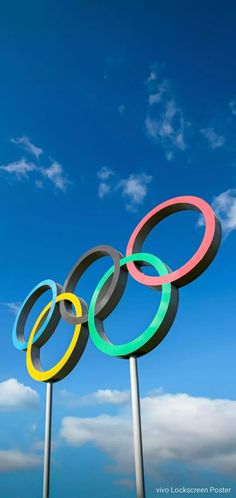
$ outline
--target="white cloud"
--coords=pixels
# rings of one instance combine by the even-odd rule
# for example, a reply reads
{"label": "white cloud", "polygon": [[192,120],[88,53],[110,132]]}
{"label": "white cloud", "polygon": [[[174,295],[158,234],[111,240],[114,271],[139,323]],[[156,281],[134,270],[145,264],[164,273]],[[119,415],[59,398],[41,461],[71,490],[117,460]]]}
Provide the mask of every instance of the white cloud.
{"label": "white cloud", "polygon": [[97,177],[101,180],[98,186],[98,195],[101,200],[111,191],[111,186],[108,182],[109,180],[114,174],[113,170],[105,166],[104,166],[98,170],[97,173]]}
{"label": "white cloud", "polygon": [[[225,399],[213,399],[189,396],[188,394],[162,394],[158,395],[147,396],[141,400],[145,462],[147,471],[157,476],[163,467],[171,462],[180,462],[189,466],[213,470],[218,472],[235,474],[236,468],[236,451],[235,447],[236,431],[235,419],[236,415],[236,402]],[[110,415],[104,414],[94,417],[85,418],[75,417],[63,417],[59,436],[70,446],[80,446],[90,443],[106,453],[115,463],[115,472],[130,472],[133,464],[133,451],[131,417],[127,410],[123,410],[117,415]]]}
{"label": "white cloud", "polygon": [[187,124],[184,119],[183,113],[180,107],[176,102],[171,92],[168,82],[160,77],[155,70],[152,70],[150,75],[146,82],[148,93],[148,111],[145,122],[147,136],[155,142],[160,144],[164,149],[167,160],[171,160],[173,157],[176,150],[184,151],[186,149],[185,132]]}
{"label": "white cloud", "polygon": [[11,378],[0,383],[0,410],[11,409],[18,409],[27,407],[31,406],[33,407],[38,405],[39,400],[39,396],[37,392],[30,387],[23,384],[17,381],[17,379]]}
{"label": "white cloud", "polygon": [[149,104],[151,105],[156,104],[160,102],[161,102],[162,98],[162,96],[161,92],[158,92],[154,94],[150,94],[149,97]]}
{"label": "white cloud", "polygon": [[130,211],[136,212],[138,207],[142,204],[148,192],[148,184],[152,181],[153,177],[144,173],[134,173],[129,175],[128,178],[124,178],[120,180],[113,170],[106,167],[102,167],[97,173],[97,175],[100,180],[98,187],[98,197],[102,200],[110,193],[115,193],[120,192],[121,196],[124,200],[126,209]]}
{"label": "white cloud", "polygon": [[113,170],[110,169],[105,166],[104,166],[98,170],[97,175],[100,180],[105,181],[109,179],[110,177],[114,175],[114,174]]}
{"label": "white cloud", "polygon": [[122,196],[125,200],[127,210],[136,211],[138,207],[142,204],[147,194],[148,190],[148,184],[152,181],[153,177],[144,173],[139,174],[130,174],[127,179],[123,179],[118,183],[117,188],[121,190]]}
{"label": "white cloud", "polygon": [[110,192],[111,188],[111,187],[108,183],[102,182],[101,181],[98,187],[98,195],[100,199],[102,199]]}
{"label": "white cloud", "polygon": [[41,154],[43,153],[43,149],[40,148],[34,145],[28,137],[25,135],[15,139],[13,138],[10,139],[11,142],[17,145],[18,145],[25,150],[36,157],[38,159]]}
{"label": "white cloud", "polygon": [[158,78],[158,76],[156,70],[151,70],[150,74],[147,80],[147,83],[150,84],[152,82],[157,80]]}
{"label": "white cloud", "polygon": [[158,78],[157,72],[151,72],[151,74],[146,82],[148,90],[148,95],[149,93],[148,99],[150,106],[157,104],[162,102],[166,95],[168,96],[169,92],[169,86],[167,80],[162,80],[164,79]]}
{"label": "white cloud", "polygon": [[16,450],[0,450],[0,473],[12,471],[24,470],[28,469],[35,468],[41,465],[41,458],[37,455],[29,454]]}
{"label": "white cloud", "polygon": [[71,183],[64,175],[64,171],[61,165],[56,161],[54,161],[49,168],[40,168],[40,170],[41,174],[52,182],[56,188],[63,191],[66,190],[67,185]]}
{"label": "white cloud", "polygon": [[157,120],[153,118],[152,118],[148,115],[146,119],[145,125],[146,124],[147,133],[150,139],[151,138],[156,139],[158,135],[158,129],[159,129]]}
{"label": "white cloud", "polygon": [[114,389],[100,389],[95,392],[91,394],[91,399],[94,399],[95,402],[99,404],[111,404],[116,405],[126,403],[129,399],[130,395],[128,391],[122,391]]}
{"label": "white cloud", "polygon": [[[62,439],[64,439],[66,443],[72,446],[81,446],[89,442],[93,443],[97,447],[109,454],[114,450],[114,457],[120,455],[122,459],[122,452],[124,448],[124,443],[126,442],[128,448],[131,442],[131,431],[129,419],[126,419],[121,416],[113,416],[105,414],[90,418],[70,417],[64,417],[62,420],[60,435]],[[127,448],[124,453],[124,459],[127,451]]]}
{"label": "white cloud", "polygon": [[154,140],[162,144],[163,148],[164,147],[167,159],[172,158],[174,149],[178,149],[184,151],[186,147],[184,136],[184,121],[182,113],[173,98],[165,103],[165,109],[160,120],[152,117],[149,114],[146,119],[146,127],[148,136]]}
{"label": "white cloud", "polygon": [[[18,181],[22,178],[29,180],[29,174],[34,172],[34,177],[37,177],[34,181],[35,186],[39,189],[43,188],[45,179],[51,181],[57,190],[65,191],[67,186],[72,183],[66,178],[62,165],[56,161],[51,162],[51,165],[47,167],[42,166],[29,161],[23,157],[20,160],[12,162],[6,165],[0,165],[0,170],[1,170],[10,175],[14,175]],[[26,150],[32,154],[38,159],[43,152],[43,150],[39,148],[32,144],[29,138],[25,136],[14,139],[10,139],[12,143],[22,146]]]}
{"label": "white cloud", "polygon": [[1,304],[6,307],[9,311],[15,315],[17,315],[18,312],[20,308],[22,303],[18,301],[19,302],[2,302]]}
{"label": "white cloud", "polygon": [[[228,234],[232,231],[236,229],[236,189],[229,189],[226,191],[221,193],[215,197],[213,201],[212,206],[221,223],[222,231],[225,238],[226,238]],[[200,215],[198,221],[198,226],[205,226],[204,218]]]}
{"label": "white cloud", "polygon": [[232,114],[235,115],[236,115],[236,99],[232,99],[229,104],[230,109]]}
{"label": "white cloud", "polygon": [[208,142],[210,147],[213,149],[215,149],[223,146],[225,142],[225,138],[221,135],[218,135],[213,128],[203,128],[200,130],[203,135],[204,135]]}
{"label": "white cloud", "polygon": [[236,229],[236,189],[228,189],[227,191],[223,192],[214,198],[212,206],[219,218],[221,222],[222,228],[225,235],[226,236],[232,231]]}
{"label": "white cloud", "polygon": [[15,174],[18,179],[23,176],[27,178],[27,174],[33,171],[37,170],[37,168],[35,164],[26,160],[26,159],[23,158],[18,161],[12,162],[6,165],[1,165],[0,168],[1,170],[6,172],[10,174]]}
{"label": "white cloud", "polygon": [[60,393],[60,398],[64,406],[71,407],[81,406],[98,405],[119,405],[127,403],[130,399],[130,395],[128,391],[121,391],[114,389],[100,389],[87,395],[81,396],[79,397],[74,395],[66,390],[62,390]]}
{"label": "white cloud", "polygon": [[10,163],[7,165],[1,165],[0,170],[12,175],[13,174],[19,181],[22,177],[26,179],[30,178],[28,174],[34,172],[41,177],[40,179],[36,179],[35,184],[37,188],[42,188],[43,184],[42,177],[51,181],[58,190],[64,191],[71,182],[65,177],[63,167],[55,160],[49,167],[45,168],[40,166],[36,166],[34,163],[30,162],[23,158],[21,160]]}

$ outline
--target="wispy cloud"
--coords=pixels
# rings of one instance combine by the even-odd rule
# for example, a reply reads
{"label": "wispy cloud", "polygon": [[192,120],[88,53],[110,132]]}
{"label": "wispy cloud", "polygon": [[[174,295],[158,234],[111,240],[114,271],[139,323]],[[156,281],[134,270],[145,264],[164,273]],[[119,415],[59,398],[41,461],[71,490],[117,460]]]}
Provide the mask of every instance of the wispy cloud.
{"label": "wispy cloud", "polygon": [[98,195],[100,199],[104,199],[104,198],[111,190],[111,186],[109,183],[109,179],[114,175],[114,171],[109,168],[105,166],[104,166],[98,170],[97,173],[97,177],[98,177],[100,181],[98,187]]}
{"label": "wispy cloud", "polygon": [[17,379],[11,378],[0,383],[0,410],[13,409],[18,409],[27,407],[31,406],[33,407],[38,405],[39,401],[39,397],[37,392],[30,387],[20,383]]}
{"label": "wispy cloud", "polygon": [[[67,177],[61,164],[57,161],[50,159],[50,166],[41,165],[39,161],[36,164],[23,157],[19,160],[4,165],[0,165],[0,170],[9,175],[13,175],[18,180],[23,179],[30,180],[30,174],[32,174],[34,179],[34,184],[38,189],[42,189],[44,186],[44,181],[49,180],[54,186],[56,190],[65,191],[68,185],[72,183]],[[15,139],[12,137],[11,142],[24,148],[29,153],[33,155],[38,159],[43,152],[43,150],[31,143],[30,139],[26,135]]]}
{"label": "wispy cloud", "polygon": [[185,121],[183,113],[180,107],[177,103],[171,91],[169,83],[159,75],[156,69],[153,68],[146,82],[148,94],[148,109],[145,123],[147,136],[154,142],[159,144],[163,147],[167,160],[171,160],[177,150],[182,151],[186,150],[186,144],[185,133],[186,127],[190,124]]}
{"label": "wispy cloud", "polygon": [[144,173],[139,174],[132,174],[127,178],[121,180],[118,184],[117,188],[121,190],[122,197],[125,199],[125,205],[128,210],[133,211],[137,211],[137,208],[143,203],[146,196],[147,196],[149,183],[152,181],[153,177]]}
{"label": "wispy cloud", "polygon": [[80,397],[75,395],[71,393],[66,390],[61,390],[60,395],[60,399],[62,403],[63,401],[63,406],[71,407],[95,405],[120,405],[124,404],[128,402],[131,394],[127,391],[121,391],[114,389],[100,389],[96,391]]}
{"label": "wispy cloud", "polygon": [[9,311],[15,315],[17,315],[18,311],[19,311],[21,304],[22,303],[18,301],[16,302],[2,302],[1,304],[6,307]]}
{"label": "wispy cloud", "polygon": [[19,180],[23,178],[29,180],[29,173],[34,173],[42,179],[35,179],[35,186],[38,188],[43,188],[44,184],[42,178],[47,179],[52,182],[55,188],[62,191],[65,191],[67,187],[71,182],[66,178],[62,165],[55,161],[48,167],[37,166],[37,165],[29,161],[23,158],[18,161],[12,162],[6,165],[0,165],[0,170],[10,175],[14,175],[17,180]]}
{"label": "wispy cloud", "polygon": [[42,460],[40,456],[28,453],[23,452],[18,450],[0,450],[0,473],[16,471],[21,471],[23,470],[36,468],[42,464]]}
{"label": "wispy cloud", "polygon": [[229,104],[230,109],[232,114],[235,115],[236,115],[236,99],[232,99]]}
{"label": "wispy cloud", "polygon": [[[188,467],[202,469],[210,469],[223,474],[235,474],[236,468],[236,452],[234,443],[236,436],[235,418],[236,414],[236,402],[225,399],[212,399],[201,397],[194,397],[187,394],[162,394],[155,396],[146,396],[141,400],[142,410],[144,448],[147,471],[157,477],[171,461],[177,461]],[[114,471],[121,473],[127,473],[132,470],[133,460],[132,435],[132,427],[129,413],[124,409],[116,415],[103,414],[93,417],[63,417],[59,436],[70,446],[80,446],[90,443],[108,455],[116,464]],[[173,412],[175,415],[173,424]]]}
{"label": "wispy cloud", "polygon": [[223,192],[216,197],[215,197],[212,205],[221,222],[222,227],[225,237],[232,231],[236,229],[236,189],[228,189],[227,191]]}
{"label": "wispy cloud", "polygon": [[104,182],[100,182],[98,188],[98,195],[100,199],[102,199],[110,192],[111,188],[111,186],[107,183]]}
{"label": "wispy cloud", "polygon": [[200,130],[201,132],[205,137],[206,138],[211,149],[215,149],[221,147],[225,144],[225,140],[224,136],[217,134],[213,128],[209,127],[210,128],[203,128]]}
{"label": "wispy cloud", "polygon": [[105,166],[104,166],[98,170],[97,175],[99,179],[103,181],[107,180],[112,176],[114,175],[114,171],[109,168]]}
{"label": "wispy cloud", "polygon": [[[225,239],[229,234],[231,232],[236,230],[236,189],[228,189],[215,197],[212,203],[212,206],[221,223],[222,231]],[[204,220],[202,216],[199,216],[198,222],[198,226],[204,226]]]}
{"label": "wispy cloud", "polygon": [[144,201],[148,193],[148,186],[152,180],[153,177],[144,173],[134,173],[130,174],[127,178],[120,179],[113,170],[109,170],[111,169],[104,167],[98,171],[97,175],[100,180],[98,187],[98,197],[102,200],[110,193],[117,194],[118,191],[124,201],[125,207],[128,211],[136,212],[137,210]]}
{"label": "wispy cloud", "polygon": [[163,97],[164,94],[169,91],[169,85],[166,79],[158,78],[158,74],[156,69],[152,69],[154,70],[151,70],[150,74],[146,82],[148,88],[149,100],[149,104],[152,105],[161,101],[162,101]]}
{"label": "wispy cloud", "polygon": [[40,168],[40,171],[42,175],[52,182],[55,187],[59,190],[65,191],[67,186],[71,183],[66,177],[65,177],[63,168],[61,164],[56,161],[54,161],[49,168]]}
{"label": "wispy cloud", "polygon": [[10,141],[14,144],[19,146],[34,156],[38,159],[43,152],[43,149],[34,145],[31,141],[30,138],[25,135],[22,136],[18,138],[11,138]]}
{"label": "wispy cloud", "polygon": [[21,176],[26,177],[27,177],[29,172],[35,171],[37,170],[37,166],[33,163],[28,161],[24,158],[21,159],[13,162],[11,162],[6,165],[0,165],[0,170],[1,170],[9,174],[14,174],[19,180]]}

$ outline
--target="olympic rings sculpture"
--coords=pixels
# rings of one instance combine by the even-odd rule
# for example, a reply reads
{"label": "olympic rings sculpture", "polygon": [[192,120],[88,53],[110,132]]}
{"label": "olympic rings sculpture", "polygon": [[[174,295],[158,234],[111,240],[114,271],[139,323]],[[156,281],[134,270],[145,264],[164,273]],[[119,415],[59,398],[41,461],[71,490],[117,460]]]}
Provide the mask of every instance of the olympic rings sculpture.
{"label": "olympic rings sculpture", "polygon": [[[178,288],[189,283],[199,276],[210,264],[217,252],[221,238],[221,228],[220,223],[211,207],[206,201],[194,196],[182,196],[168,200],[157,206],[146,215],[137,226],[131,236],[128,243],[125,257],[119,252],[109,246],[103,245],[95,247],[86,252],[76,263],[70,272],[62,286],[49,279],[41,282],[28,294],[19,311],[13,327],[13,343],[16,348],[22,351],[26,351],[26,362],[29,374],[37,381],[49,382],[56,382],[68,375],[78,362],[84,352],[89,336],[99,350],[108,355],[123,358],[128,358],[133,355],[138,357],[147,353],[156,347],[165,337],[174,321],[178,306]],[[200,212],[205,222],[205,232],[201,244],[191,259],[180,268],[172,272],[170,268],[158,258],[151,254],[142,252],[142,246],[148,234],[159,222],[171,214],[183,210],[195,210]],[[110,342],[106,335],[103,322],[114,310],[124,293],[127,281],[128,273],[138,282],[161,292],[161,301],[153,319],[149,325],[139,337],[124,344],[116,345]],[[53,334],[62,316],[66,322],[74,326],[74,332],[68,348],[64,355],[56,365],[47,371],[43,370],[40,361],[40,349]],[[89,305],[81,298],[77,297],[74,293],[75,288],[83,274],[92,263],[104,256],[110,256],[113,261],[113,266],[109,268],[97,285]],[[41,295],[48,290],[52,291],[52,300],[47,304],[38,317],[31,331],[29,340],[25,341],[25,327],[28,316],[33,306]],[[148,266],[155,268],[158,276],[151,276],[143,273],[142,266]]]}

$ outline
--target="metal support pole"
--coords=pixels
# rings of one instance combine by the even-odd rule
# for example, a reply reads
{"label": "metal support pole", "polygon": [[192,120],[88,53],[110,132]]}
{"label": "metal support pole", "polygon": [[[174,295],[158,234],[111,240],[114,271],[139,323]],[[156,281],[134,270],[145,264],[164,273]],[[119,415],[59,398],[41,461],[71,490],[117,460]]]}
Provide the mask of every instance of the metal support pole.
{"label": "metal support pole", "polygon": [[132,404],[133,424],[134,450],[135,464],[136,484],[137,498],[145,498],[145,488],[144,476],[143,455],[142,440],[141,423],[140,404],[139,389],[138,374],[137,365],[137,359],[135,356],[131,356],[129,360],[130,364],[131,397]]}
{"label": "metal support pole", "polygon": [[47,382],[46,393],[46,405],[45,428],[45,435],[44,458],[44,466],[43,489],[43,498],[49,498],[50,474],[50,469],[51,447],[51,434],[52,412],[52,404],[53,386],[53,382]]}

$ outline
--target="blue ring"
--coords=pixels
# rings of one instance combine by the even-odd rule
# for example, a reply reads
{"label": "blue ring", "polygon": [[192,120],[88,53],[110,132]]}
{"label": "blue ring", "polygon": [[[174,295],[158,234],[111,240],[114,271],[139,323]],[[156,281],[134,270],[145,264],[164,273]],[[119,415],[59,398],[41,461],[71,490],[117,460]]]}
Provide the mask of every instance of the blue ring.
{"label": "blue ring", "polygon": [[56,299],[57,295],[61,292],[61,287],[52,280],[50,279],[46,279],[35,286],[30,292],[27,296],[22,305],[17,315],[16,319],[14,323],[12,337],[13,343],[16,348],[21,351],[26,351],[28,346],[28,340],[27,343],[24,339],[24,331],[26,322],[31,309],[39,297],[47,290],[51,289],[52,293],[52,305],[45,320],[38,331],[33,340],[33,344],[39,343],[41,337],[47,329],[49,329],[52,323],[51,320],[56,310]]}

